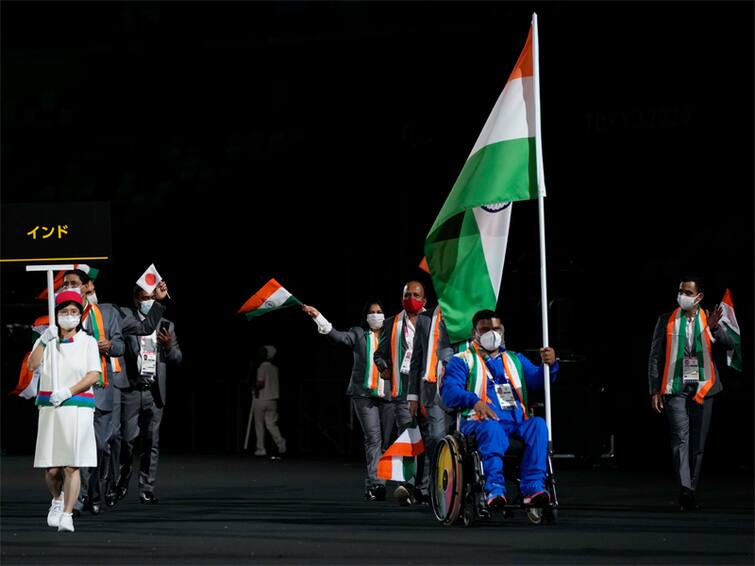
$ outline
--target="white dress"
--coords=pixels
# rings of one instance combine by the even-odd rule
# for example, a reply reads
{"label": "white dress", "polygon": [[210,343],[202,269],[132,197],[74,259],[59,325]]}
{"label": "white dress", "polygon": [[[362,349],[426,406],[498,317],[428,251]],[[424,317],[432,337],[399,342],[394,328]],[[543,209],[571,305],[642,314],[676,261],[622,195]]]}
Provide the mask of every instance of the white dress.
{"label": "white dress", "polygon": [[42,363],[38,394],[36,403],[39,407],[38,430],[34,463],[34,468],[46,468],[62,466],[79,467],[97,467],[96,444],[93,421],[94,411],[94,394],[92,388],[72,397],[57,407],[53,407],[48,401],[52,391],[52,365],[51,357],[57,348],[59,352],[59,367],[58,388],[71,387],[83,379],[87,373],[92,371],[101,372],[101,362],[96,340],[80,330],[71,341],[50,343],[45,349]]}

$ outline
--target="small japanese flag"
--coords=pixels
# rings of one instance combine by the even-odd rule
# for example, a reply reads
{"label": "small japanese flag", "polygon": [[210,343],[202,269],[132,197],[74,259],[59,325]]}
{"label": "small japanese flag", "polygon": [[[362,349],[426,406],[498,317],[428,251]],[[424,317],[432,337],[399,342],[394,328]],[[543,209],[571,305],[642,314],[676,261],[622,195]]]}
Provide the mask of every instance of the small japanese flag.
{"label": "small japanese flag", "polygon": [[137,281],[136,284],[146,291],[146,292],[151,294],[162,279],[160,275],[152,263]]}

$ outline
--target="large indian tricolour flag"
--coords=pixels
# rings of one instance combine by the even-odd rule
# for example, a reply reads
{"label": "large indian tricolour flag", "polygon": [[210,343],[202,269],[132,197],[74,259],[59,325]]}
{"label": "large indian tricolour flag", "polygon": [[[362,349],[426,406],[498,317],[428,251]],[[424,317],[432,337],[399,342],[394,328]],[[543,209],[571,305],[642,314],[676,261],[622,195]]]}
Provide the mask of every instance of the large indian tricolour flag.
{"label": "large indian tricolour flag", "polygon": [[249,319],[259,316],[278,309],[298,305],[302,303],[284,288],[274,279],[270,279],[262,288],[251,296],[238,311],[238,314],[243,314]]}
{"label": "large indian tricolour flag", "polygon": [[724,325],[725,330],[734,342],[735,346],[733,350],[727,350],[727,365],[738,371],[742,372],[741,340],[740,329],[735,314],[733,301],[731,292],[727,287],[721,303],[722,311],[721,323]]}
{"label": "large indian tricolour flag", "polygon": [[[458,342],[468,339],[471,334],[471,322],[474,312],[483,309],[495,309],[500,288],[513,201],[536,199],[538,195],[538,166],[539,110],[536,106],[538,89],[536,71],[537,63],[533,54],[533,40],[536,46],[536,28],[534,18],[525,45],[498,99],[462,169],[447,199],[430,230],[425,243],[425,255],[451,341]],[[541,190],[544,196],[544,183]]]}

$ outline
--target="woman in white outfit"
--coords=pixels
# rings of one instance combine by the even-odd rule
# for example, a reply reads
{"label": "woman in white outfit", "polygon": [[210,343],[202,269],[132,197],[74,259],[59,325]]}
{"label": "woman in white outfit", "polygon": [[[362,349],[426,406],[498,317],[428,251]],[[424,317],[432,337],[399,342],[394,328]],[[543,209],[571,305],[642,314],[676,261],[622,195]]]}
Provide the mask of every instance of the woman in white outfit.
{"label": "woman in white outfit", "polygon": [[[57,336],[48,328],[36,342],[28,361],[30,370],[41,369],[39,388],[36,404],[39,408],[38,427],[34,468],[46,468],[45,479],[53,498],[48,514],[48,525],[63,531],[74,531],[72,514],[80,489],[79,467],[96,467],[96,443],[93,424],[94,402],[93,386],[101,377],[101,362],[96,340],[82,331],[81,320],[83,309],[81,294],[75,290],[65,290],[56,295],[55,316],[58,328]],[[58,389],[52,390],[52,355],[58,355]]]}

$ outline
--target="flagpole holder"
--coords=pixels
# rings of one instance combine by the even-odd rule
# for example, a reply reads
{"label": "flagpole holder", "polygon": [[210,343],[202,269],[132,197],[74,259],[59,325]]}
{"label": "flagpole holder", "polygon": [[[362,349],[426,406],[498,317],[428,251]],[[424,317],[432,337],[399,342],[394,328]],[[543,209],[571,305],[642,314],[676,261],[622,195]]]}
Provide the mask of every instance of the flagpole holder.
{"label": "flagpole holder", "polygon": [[[53,265],[26,265],[26,272],[46,272],[47,280],[47,291],[49,327],[53,333],[57,335],[57,328],[55,316],[55,300],[54,277],[53,273],[56,271],[64,271],[74,269],[74,264],[57,264]],[[58,389],[59,373],[59,359],[58,354],[59,350],[56,348],[51,358],[51,383],[53,392]]]}

